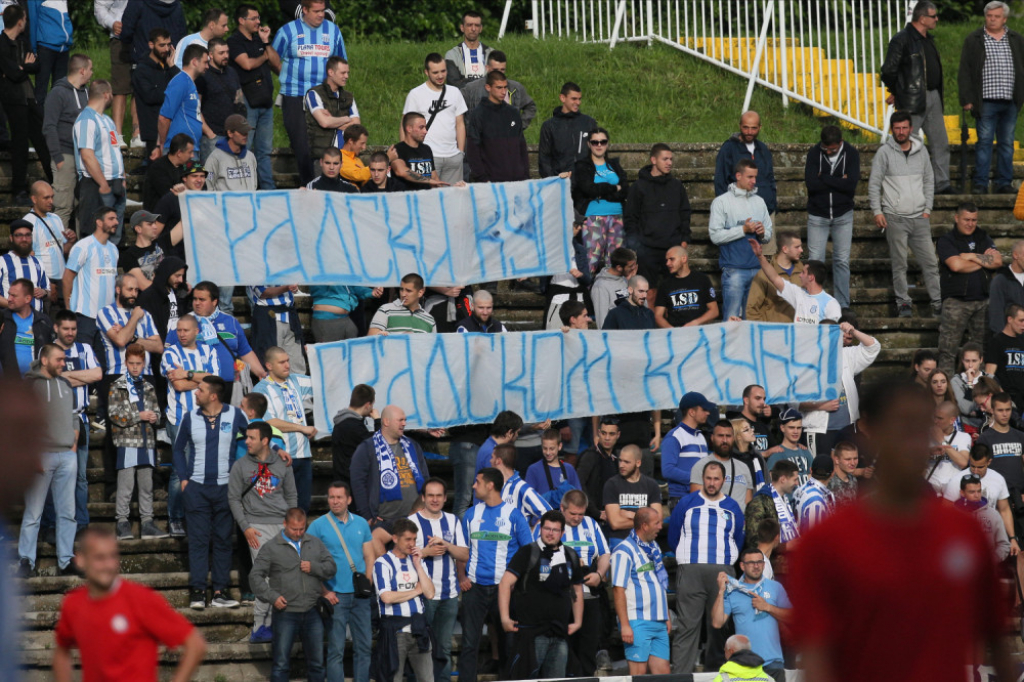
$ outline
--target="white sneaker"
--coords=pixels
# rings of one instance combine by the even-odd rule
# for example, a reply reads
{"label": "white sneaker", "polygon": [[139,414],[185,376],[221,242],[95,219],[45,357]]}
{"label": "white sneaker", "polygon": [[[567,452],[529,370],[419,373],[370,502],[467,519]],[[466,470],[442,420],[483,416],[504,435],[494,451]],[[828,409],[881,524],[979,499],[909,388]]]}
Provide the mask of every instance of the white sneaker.
{"label": "white sneaker", "polygon": [[131,138],[130,147],[133,148],[145,148],[145,143],[141,139],[139,135],[136,135]]}
{"label": "white sneaker", "polygon": [[160,428],[157,432],[156,436],[158,441],[166,444],[173,445],[173,444],[165,428]]}

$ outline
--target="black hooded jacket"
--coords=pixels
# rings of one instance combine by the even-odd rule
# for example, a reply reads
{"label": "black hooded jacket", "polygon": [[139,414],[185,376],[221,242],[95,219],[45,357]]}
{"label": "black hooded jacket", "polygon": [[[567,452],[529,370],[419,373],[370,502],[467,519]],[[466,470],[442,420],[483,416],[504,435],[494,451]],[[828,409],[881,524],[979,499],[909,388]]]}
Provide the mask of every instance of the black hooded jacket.
{"label": "black hooded jacket", "polygon": [[653,165],[648,165],[640,170],[637,181],[630,186],[624,209],[624,227],[626,234],[636,236],[642,244],[650,248],[667,249],[690,241],[691,235],[690,223],[691,217],[691,207],[685,187],[681,181],[670,175],[652,176]]}
{"label": "black hooded jacket", "polygon": [[[168,331],[168,325],[172,307],[170,297],[172,293],[168,284],[169,277],[183,268],[187,270],[187,264],[181,259],[172,255],[167,255],[161,262],[154,273],[153,284],[138,295],[137,304],[150,313],[154,320],[161,339],[166,339]],[[172,292],[176,299],[178,318],[191,311],[191,296],[185,297],[176,291]]]}
{"label": "black hooded jacket", "polygon": [[576,162],[589,156],[588,136],[591,131],[597,127],[596,121],[591,117],[581,112],[571,113],[563,113],[560,106],[553,110],[551,117],[542,124],[540,136],[538,156],[539,177],[549,177],[574,170]]}

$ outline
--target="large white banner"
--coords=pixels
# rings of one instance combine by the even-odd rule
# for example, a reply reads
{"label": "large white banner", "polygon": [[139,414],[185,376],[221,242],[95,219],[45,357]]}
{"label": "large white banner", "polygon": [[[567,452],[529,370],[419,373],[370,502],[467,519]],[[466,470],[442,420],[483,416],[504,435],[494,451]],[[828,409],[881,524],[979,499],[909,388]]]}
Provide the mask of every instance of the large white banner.
{"label": "large white banner", "polygon": [[529,422],[575,417],[675,408],[684,392],[698,391],[717,404],[741,405],[743,388],[751,384],[764,385],[769,402],[795,402],[838,398],[841,390],[841,338],[839,326],[734,322],[707,326],[639,331],[544,331],[508,334],[424,334],[376,336],[308,346],[314,397],[315,426],[320,433],[330,433],[335,413],[348,406],[353,386],[364,383],[376,388],[378,409],[393,403],[406,410],[408,428],[440,428],[472,423],[490,423],[502,410],[513,410]]}
{"label": "large white banner", "polygon": [[406,273],[419,273],[430,286],[450,286],[561,273],[571,269],[572,209],[568,179],[550,178],[520,182],[479,184],[433,190],[378,194],[349,194],[304,190],[245,192],[185,192],[180,198],[187,261],[190,281],[210,280],[222,285],[301,284],[395,286]]}

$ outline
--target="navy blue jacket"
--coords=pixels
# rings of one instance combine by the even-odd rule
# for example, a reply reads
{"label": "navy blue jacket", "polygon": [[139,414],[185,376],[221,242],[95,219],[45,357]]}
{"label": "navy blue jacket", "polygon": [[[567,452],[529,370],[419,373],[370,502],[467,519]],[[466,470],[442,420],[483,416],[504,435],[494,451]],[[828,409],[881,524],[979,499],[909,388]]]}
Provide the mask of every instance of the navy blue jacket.
{"label": "navy blue jacket", "polygon": [[602,328],[604,330],[637,330],[652,329],[656,326],[654,313],[647,307],[636,306],[629,303],[628,299],[618,299],[614,308],[607,313]]}
{"label": "navy blue jacket", "polygon": [[[714,181],[716,197],[725,193],[730,183],[735,182],[735,167],[740,158],[752,158],[749,152],[737,133],[724,142],[717,155]],[[764,200],[769,213],[775,213],[777,209],[777,189],[772,156],[767,146],[759,140],[754,140],[755,149],[753,158],[758,169],[757,185],[758,195]]]}
{"label": "navy blue jacket", "polygon": [[189,33],[181,3],[177,2],[169,4],[160,0],[130,0],[121,18],[123,27],[120,36],[120,40],[132,46],[132,63],[138,63],[144,59],[149,52],[149,34],[155,28],[165,28],[171,35],[171,44],[175,45]]}

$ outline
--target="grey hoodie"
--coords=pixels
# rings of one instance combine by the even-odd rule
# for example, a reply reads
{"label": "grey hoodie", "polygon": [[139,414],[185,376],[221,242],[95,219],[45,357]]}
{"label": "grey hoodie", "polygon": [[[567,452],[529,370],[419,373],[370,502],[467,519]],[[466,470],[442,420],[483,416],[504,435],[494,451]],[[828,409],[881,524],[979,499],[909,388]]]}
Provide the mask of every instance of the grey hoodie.
{"label": "grey hoodie", "polygon": [[287,510],[297,505],[297,495],[293,471],[280,458],[276,453],[270,452],[265,463],[269,471],[247,493],[246,490],[258,474],[261,461],[249,453],[234,462],[231,469],[228,486],[228,501],[233,516],[241,530],[245,531],[252,524],[263,524],[274,525],[283,523]]}
{"label": "grey hoodie", "polygon": [[47,420],[47,427],[42,439],[43,449],[48,452],[63,452],[75,449],[81,420],[74,412],[74,391],[68,381],[62,377],[50,378],[43,372],[41,362],[37,360],[32,363],[25,378],[46,404]]}
{"label": "grey hoodie", "polygon": [[257,164],[253,153],[246,147],[242,147],[239,154],[232,153],[226,139],[218,142],[215,148],[206,161],[205,166],[208,173],[206,188],[211,191],[257,191]]}
{"label": "grey hoodie", "polygon": [[611,273],[608,268],[604,268],[596,276],[591,289],[591,294],[594,310],[594,318],[598,329],[601,329],[608,312],[614,308],[618,299],[628,296],[627,289],[628,284],[625,277]]}
{"label": "grey hoodie", "polygon": [[73,127],[78,116],[88,101],[88,90],[84,87],[76,89],[65,77],[56,82],[48,95],[45,102],[42,128],[52,160],[55,164],[65,160],[65,154],[70,156],[73,164],[74,152]]}
{"label": "grey hoodie", "polygon": [[919,136],[910,136],[911,148],[907,155],[890,135],[874,156],[869,183],[869,199],[872,212],[876,216],[884,213],[909,218],[916,218],[932,212],[934,193],[934,177],[928,152]]}

